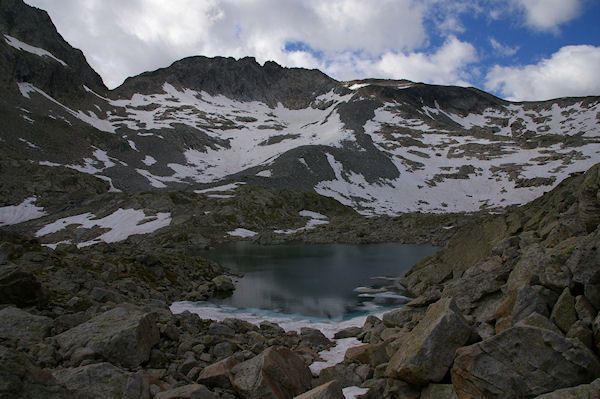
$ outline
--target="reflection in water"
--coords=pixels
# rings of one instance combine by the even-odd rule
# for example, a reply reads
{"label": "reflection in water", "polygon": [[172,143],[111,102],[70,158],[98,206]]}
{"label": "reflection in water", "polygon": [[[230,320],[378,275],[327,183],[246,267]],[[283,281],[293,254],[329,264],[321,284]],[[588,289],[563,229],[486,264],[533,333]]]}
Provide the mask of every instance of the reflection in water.
{"label": "reflection in water", "polygon": [[[247,243],[236,243],[217,248],[202,254],[225,266],[243,273],[244,277],[237,282],[235,294],[219,303],[239,308],[252,308],[270,310],[283,313],[330,318],[346,318],[366,310],[374,310],[383,305],[393,305],[403,298],[396,279],[373,279],[378,276],[400,277],[415,263],[424,257],[432,255],[439,248],[428,245],[376,244],[368,245],[302,245],[258,246]],[[355,292],[355,287],[386,287],[382,292],[372,294]]]}

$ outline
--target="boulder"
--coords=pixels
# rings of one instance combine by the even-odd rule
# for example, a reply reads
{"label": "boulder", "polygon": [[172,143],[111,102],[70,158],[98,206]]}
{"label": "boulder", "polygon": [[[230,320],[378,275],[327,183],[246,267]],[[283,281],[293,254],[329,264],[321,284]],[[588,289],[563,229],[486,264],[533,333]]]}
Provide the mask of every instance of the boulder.
{"label": "boulder", "polygon": [[0,304],[13,304],[21,307],[38,305],[41,306],[47,303],[47,295],[41,284],[34,275],[23,270],[14,264],[0,267]]}
{"label": "boulder", "polygon": [[539,314],[534,312],[527,317],[515,325],[520,326],[528,326],[547,329],[561,335],[563,334],[561,330],[553,323],[547,318]]}
{"label": "boulder", "polygon": [[321,385],[311,390],[300,395],[295,397],[295,399],[344,399],[344,397],[341,386],[336,380],[334,380],[327,383]]}
{"label": "boulder", "polygon": [[317,384],[321,384],[335,380],[339,382],[343,388],[351,386],[360,386],[366,379],[370,377],[370,367],[364,364],[348,363],[342,362],[326,368],[320,371],[319,376],[317,380]]}
{"label": "boulder", "polygon": [[133,399],[140,399],[149,398],[149,384],[138,374],[122,370],[109,363],[98,363],[74,368],[56,369],[53,374],[55,378],[69,389],[86,398],[93,399],[101,399],[110,397],[114,398]]}
{"label": "boulder", "polygon": [[592,383],[588,384],[584,384],[573,387],[556,390],[556,391],[538,396],[534,399],[597,399],[600,395],[600,379],[595,379]]}
{"label": "boulder", "polygon": [[430,384],[422,390],[421,393],[420,399],[458,399],[452,384]]}
{"label": "boulder", "polygon": [[588,324],[580,320],[574,323],[566,334],[567,338],[572,338],[580,340],[584,345],[591,349],[595,348],[594,347],[594,340],[593,333],[591,329]]}
{"label": "boulder", "polygon": [[405,339],[400,348],[392,357],[387,367],[385,375],[392,378],[400,378],[412,384],[424,385],[430,382],[438,382],[442,380],[452,365],[456,349],[466,344],[471,335],[471,328],[464,318],[451,298],[444,298],[429,307],[424,317]]}
{"label": "boulder", "polygon": [[53,320],[50,318],[31,314],[18,308],[11,306],[0,310],[0,337],[21,345],[29,346],[41,342],[44,338],[48,336],[53,325]]}
{"label": "boulder", "polygon": [[550,320],[556,324],[564,333],[567,333],[572,325],[577,321],[577,314],[575,306],[575,298],[571,294],[569,288],[565,288],[559,297],[551,313]]}
{"label": "boulder", "polygon": [[403,327],[411,329],[416,325],[424,313],[424,308],[420,308],[410,307],[404,306],[404,307],[392,310],[383,314],[382,319],[384,325],[391,328],[396,327]]}
{"label": "boulder", "polygon": [[600,376],[600,362],[594,354],[577,340],[569,340],[558,334],[546,329],[526,326],[515,326],[489,339],[457,350],[451,373],[453,385],[458,396],[462,399],[514,397],[531,397],[567,387],[589,382]]}
{"label": "boulder", "polygon": [[230,292],[236,289],[235,288],[235,287],[232,280],[228,277],[223,275],[220,275],[212,279],[212,283],[213,282],[215,286],[215,290],[219,292]]}
{"label": "boulder", "polygon": [[592,326],[593,328],[594,340],[595,346],[598,351],[600,351],[600,313],[595,319]]}
{"label": "boulder", "polygon": [[345,360],[349,362],[357,362],[370,365],[373,367],[386,362],[389,360],[386,351],[386,347],[389,345],[385,342],[374,344],[366,344],[348,348],[345,354]]}
{"label": "boulder", "polygon": [[187,385],[181,386],[170,390],[161,392],[155,395],[153,399],[217,399],[220,397],[209,390],[204,386],[199,384],[189,384]]}
{"label": "boulder", "polygon": [[309,369],[300,357],[285,347],[271,347],[251,359],[239,364],[232,369],[234,376],[232,383],[233,387],[242,397],[254,399],[271,398],[290,398],[305,392],[311,388],[312,375]]}
{"label": "boulder", "polygon": [[90,348],[100,357],[110,362],[127,367],[136,367],[149,359],[150,351],[153,346],[159,342],[159,332],[153,313],[147,313],[133,306],[121,306],[113,309],[99,315],[79,325],[56,336],[56,340],[65,356],[70,356],[76,349],[84,347]]}
{"label": "boulder", "polygon": [[306,327],[302,327],[300,332],[301,346],[308,346],[315,349],[315,350],[320,351],[329,348],[334,345],[334,342],[330,341],[320,330]]}
{"label": "boulder", "polygon": [[341,339],[355,337],[362,333],[362,328],[355,326],[351,326],[353,327],[348,327],[339,331],[337,331],[334,335],[334,339]]}
{"label": "boulder", "polygon": [[593,306],[585,296],[580,295],[575,298],[575,307],[578,319],[588,324],[592,323],[597,313]]}
{"label": "boulder", "polygon": [[239,361],[232,357],[227,358],[206,367],[201,371],[197,379],[198,383],[211,387],[231,388],[232,370],[239,362]]}
{"label": "boulder", "polygon": [[446,284],[442,293],[442,297],[452,297],[461,311],[466,313],[476,306],[476,302],[484,297],[498,291],[506,282],[511,271],[508,263],[503,263],[499,256],[495,256],[482,262],[477,263],[466,270],[462,277],[449,282]]}

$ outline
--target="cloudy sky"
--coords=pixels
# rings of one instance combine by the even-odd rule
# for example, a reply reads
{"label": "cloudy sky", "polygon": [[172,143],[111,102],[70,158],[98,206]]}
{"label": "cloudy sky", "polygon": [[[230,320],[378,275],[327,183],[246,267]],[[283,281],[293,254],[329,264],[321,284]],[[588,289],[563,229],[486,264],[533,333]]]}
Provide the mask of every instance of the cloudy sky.
{"label": "cloudy sky", "polygon": [[118,86],[128,76],[170,65],[175,60],[192,55],[245,57],[253,55],[260,63],[272,59],[283,66],[317,68],[340,81],[370,77],[404,79],[429,83],[475,86],[507,99],[520,100],[540,100],[564,96],[600,95],[600,0],[169,0],[25,0],[28,4],[47,10],[58,30],[70,44],[83,50],[89,63],[97,70],[110,88]]}

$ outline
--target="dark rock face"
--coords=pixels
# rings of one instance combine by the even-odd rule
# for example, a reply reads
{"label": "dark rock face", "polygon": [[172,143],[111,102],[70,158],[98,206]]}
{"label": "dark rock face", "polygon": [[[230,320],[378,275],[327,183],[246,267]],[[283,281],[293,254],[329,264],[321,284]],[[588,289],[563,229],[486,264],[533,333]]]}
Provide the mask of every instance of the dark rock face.
{"label": "dark rock face", "polygon": [[595,355],[587,348],[577,342],[570,341],[549,330],[532,327],[514,327],[487,340],[458,350],[452,370],[452,381],[459,398],[532,397],[566,387],[586,383],[600,376],[600,363]]}
{"label": "dark rock face", "polygon": [[21,307],[35,305],[43,306],[47,301],[47,295],[40,283],[33,274],[25,272],[16,266],[5,265],[0,267],[0,304],[14,304]]}
{"label": "dark rock face", "polygon": [[[0,59],[0,84],[5,85],[15,82],[30,82],[56,98],[83,97],[86,93],[81,85],[85,85],[101,94],[107,90],[98,74],[88,65],[82,52],[73,48],[60,36],[46,12],[28,5],[19,0],[5,0],[0,5],[0,46],[3,55]],[[4,33],[30,45],[44,49],[48,51],[57,58],[67,64],[66,66],[48,57],[42,57],[15,49],[6,43]]]}

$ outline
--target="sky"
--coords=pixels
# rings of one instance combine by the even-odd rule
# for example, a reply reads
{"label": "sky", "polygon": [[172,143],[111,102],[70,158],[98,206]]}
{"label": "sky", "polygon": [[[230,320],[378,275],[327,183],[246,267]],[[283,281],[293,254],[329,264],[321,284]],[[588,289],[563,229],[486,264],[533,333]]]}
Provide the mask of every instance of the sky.
{"label": "sky", "polygon": [[286,67],[316,68],[341,81],[365,78],[405,79],[432,84],[474,86],[511,101],[542,100],[566,96],[600,95],[600,0],[169,0],[24,0],[28,4],[46,10],[62,36],[73,46],[82,50],[91,66],[99,73],[109,88],[118,87],[126,77],[167,66],[179,59],[193,55],[242,57],[252,56],[261,64],[270,59]]}

